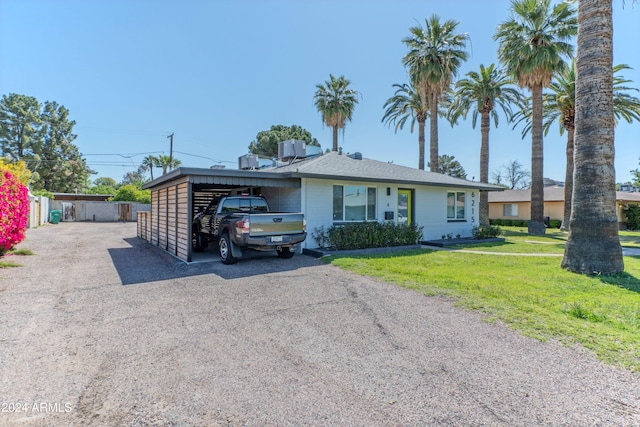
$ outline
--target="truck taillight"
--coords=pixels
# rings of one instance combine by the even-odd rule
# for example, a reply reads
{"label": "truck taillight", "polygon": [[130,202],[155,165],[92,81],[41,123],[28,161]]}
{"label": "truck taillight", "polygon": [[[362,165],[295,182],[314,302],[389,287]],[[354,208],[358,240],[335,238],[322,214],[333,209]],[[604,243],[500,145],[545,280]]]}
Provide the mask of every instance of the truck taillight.
{"label": "truck taillight", "polygon": [[236,222],[236,232],[239,233],[249,233],[250,231],[250,222],[248,217]]}

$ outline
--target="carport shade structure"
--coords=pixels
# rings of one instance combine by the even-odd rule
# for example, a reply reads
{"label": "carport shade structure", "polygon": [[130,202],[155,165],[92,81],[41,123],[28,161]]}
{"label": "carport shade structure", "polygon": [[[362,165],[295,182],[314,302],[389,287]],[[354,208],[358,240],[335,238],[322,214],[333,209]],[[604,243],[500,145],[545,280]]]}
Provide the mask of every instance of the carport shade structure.
{"label": "carport shade structure", "polygon": [[201,168],[178,168],[144,185],[143,189],[151,189],[151,210],[139,219],[138,236],[161,248],[185,262],[192,262],[191,236],[192,220],[196,209],[205,207],[214,195],[245,193],[254,194],[270,193],[272,197],[268,198],[272,210],[279,210],[278,201],[282,192],[300,192],[300,179],[292,177],[288,174],[247,170],[206,169]]}

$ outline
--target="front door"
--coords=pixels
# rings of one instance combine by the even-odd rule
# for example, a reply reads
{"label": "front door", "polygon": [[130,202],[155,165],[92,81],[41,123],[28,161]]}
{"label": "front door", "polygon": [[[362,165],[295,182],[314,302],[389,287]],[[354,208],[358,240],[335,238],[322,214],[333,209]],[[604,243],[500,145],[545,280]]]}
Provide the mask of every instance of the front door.
{"label": "front door", "polygon": [[404,189],[399,189],[398,192],[397,215],[398,220],[396,221],[400,224],[404,224],[408,225],[412,224],[412,190]]}

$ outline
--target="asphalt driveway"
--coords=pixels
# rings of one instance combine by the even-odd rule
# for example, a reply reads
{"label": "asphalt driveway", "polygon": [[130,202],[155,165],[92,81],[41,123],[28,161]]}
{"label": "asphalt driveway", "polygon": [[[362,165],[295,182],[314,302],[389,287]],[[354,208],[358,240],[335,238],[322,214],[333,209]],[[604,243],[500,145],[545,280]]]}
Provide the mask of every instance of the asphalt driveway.
{"label": "asphalt driveway", "polygon": [[601,364],[587,350],[524,338],[498,322],[485,322],[480,314],[455,307],[451,300],[419,295],[410,290],[346,272],[303,255],[285,261],[270,254],[227,266],[215,261],[187,265],[136,238],[134,223],[62,223],[28,231],[28,240],[19,246],[33,250],[37,255],[11,258],[24,267],[0,270],[0,425],[242,425],[421,426],[636,425],[640,424],[640,376]]}

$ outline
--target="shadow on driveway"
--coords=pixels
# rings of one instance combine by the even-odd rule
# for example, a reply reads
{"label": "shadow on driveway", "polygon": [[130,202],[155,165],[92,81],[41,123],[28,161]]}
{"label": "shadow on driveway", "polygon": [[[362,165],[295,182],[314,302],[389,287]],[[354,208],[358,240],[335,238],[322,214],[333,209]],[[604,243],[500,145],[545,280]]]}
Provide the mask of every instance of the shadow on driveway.
{"label": "shadow on driveway", "polygon": [[206,255],[213,257],[210,262],[185,263],[162,250],[136,237],[123,239],[132,247],[124,248],[108,248],[109,253],[123,285],[130,285],[202,275],[213,274],[227,280],[258,275],[275,272],[291,271],[304,267],[318,264],[312,257],[297,255],[290,259],[281,259],[273,252],[249,252],[236,265],[223,265],[214,253],[210,252]]}

